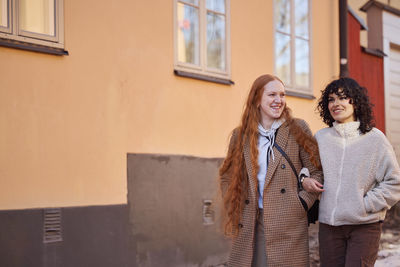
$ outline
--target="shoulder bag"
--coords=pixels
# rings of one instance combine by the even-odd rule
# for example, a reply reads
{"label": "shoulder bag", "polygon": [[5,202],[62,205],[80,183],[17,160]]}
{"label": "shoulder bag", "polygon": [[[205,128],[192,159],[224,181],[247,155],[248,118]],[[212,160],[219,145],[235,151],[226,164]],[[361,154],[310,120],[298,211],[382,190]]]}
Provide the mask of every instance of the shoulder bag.
{"label": "shoulder bag", "polygon": [[[308,209],[307,214],[308,220],[308,224],[312,223],[315,224],[318,219],[319,207],[319,199],[317,199],[314,203],[310,209]],[[299,191],[302,190],[303,190],[300,180],[301,177],[299,177],[294,165],[288,156],[280,146],[275,142],[274,141],[274,145],[277,149],[285,158],[289,164],[292,169],[294,173],[297,178],[297,182]]]}

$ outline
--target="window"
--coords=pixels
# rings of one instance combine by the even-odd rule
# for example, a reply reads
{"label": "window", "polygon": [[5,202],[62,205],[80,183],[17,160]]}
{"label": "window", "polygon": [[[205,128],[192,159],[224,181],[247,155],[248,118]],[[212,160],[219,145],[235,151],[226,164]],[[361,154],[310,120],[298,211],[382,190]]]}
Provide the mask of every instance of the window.
{"label": "window", "polygon": [[278,77],[282,79],[290,91],[297,93],[312,96],[311,80],[310,49],[310,0],[274,0],[274,7],[275,43],[275,71]]}
{"label": "window", "polygon": [[0,0],[0,32],[5,32],[9,33],[10,31],[10,6],[8,2],[8,0]]}
{"label": "window", "polygon": [[197,77],[212,77],[222,79],[229,79],[230,73],[229,54],[230,56],[229,37],[229,0],[175,0],[175,70],[200,75]]}
{"label": "window", "polygon": [[19,48],[25,48],[46,47],[54,49],[64,49],[63,26],[63,0],[0,0],[0,44],[10,46],[14,45]]}

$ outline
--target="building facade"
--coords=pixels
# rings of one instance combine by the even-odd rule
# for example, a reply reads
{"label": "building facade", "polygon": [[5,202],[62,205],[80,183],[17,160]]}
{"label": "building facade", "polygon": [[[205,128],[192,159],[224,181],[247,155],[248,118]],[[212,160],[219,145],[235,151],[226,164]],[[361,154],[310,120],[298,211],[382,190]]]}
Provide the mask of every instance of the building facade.
{"label": "building facade", "polygon": [[[380,129],[384,131],[394,148],[398,161],[400,161],[400,85],[399,80],[400,76],[400,37],[400,29],[399,25],[400,21],[400,1],[371,1],[349,1],[349,3],[356,11],[359,16],[365,18],[368,26],[368,30],[361,40],[366,51],[374,51],[382,55],[382,63],[375,64],[370,59],[368,64],[364,59],[364,70],[358,76],[363,76],[370,81],[372,85],[372,89],[370,93],[376,101],[375,102],[376,119]],[[378,66],[380,64],[384,65],[379,69],[372,69],[368,66],[374,65]],[[367,77],[374,72],[374,76]]]}
{"label": "building facade", "polygon": [[222,235],[219,214],[217,169],[226,152],[230,131],[238,125],[244,102],[252,82],[261,74],[272,73],[282,78],[287,88],[287,101],[295,116],[306,119],[314,132],[324,126],[315,111],[316,101],[325,85],[339,75],[338,0],[263,0],[241,1],[226,0],[84,1],[43,0],[34,2],[21,0],[0,0],[0,227],[0,266],[215,266],[226,261],[229,243]]}

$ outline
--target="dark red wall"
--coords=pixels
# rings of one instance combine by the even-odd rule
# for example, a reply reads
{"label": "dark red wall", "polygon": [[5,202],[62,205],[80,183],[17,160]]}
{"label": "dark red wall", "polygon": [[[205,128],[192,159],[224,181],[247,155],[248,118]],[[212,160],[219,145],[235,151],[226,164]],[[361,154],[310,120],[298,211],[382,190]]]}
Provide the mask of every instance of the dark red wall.
{"label": "dark red wall", "polygon": [[360,85],[367,88],[370,99],[374,106],[373,110],[376,124],[376,127],[385,133],[384,95],[384,84],[383,61],[383,57],[378,56],[365,52],[360,45],[360,35],[361,25],[349,11],[348,16],[348,56],[349,76],[357,80]]}

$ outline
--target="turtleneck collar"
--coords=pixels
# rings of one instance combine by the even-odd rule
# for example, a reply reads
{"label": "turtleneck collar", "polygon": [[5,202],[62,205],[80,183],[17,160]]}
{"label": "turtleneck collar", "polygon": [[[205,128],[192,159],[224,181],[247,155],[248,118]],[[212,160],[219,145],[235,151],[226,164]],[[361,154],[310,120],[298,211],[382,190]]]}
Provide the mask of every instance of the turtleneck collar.
{"label": "turtleneck collar", "polygon": [[351,138],[360,136],[360,134],[361,134],[359,130],[360,122],[358,121],[349,122],[345,123],[338,123],[335,121],[334,123],[333,121],[333,126],[335,129],[342,137],[347,138]]}

